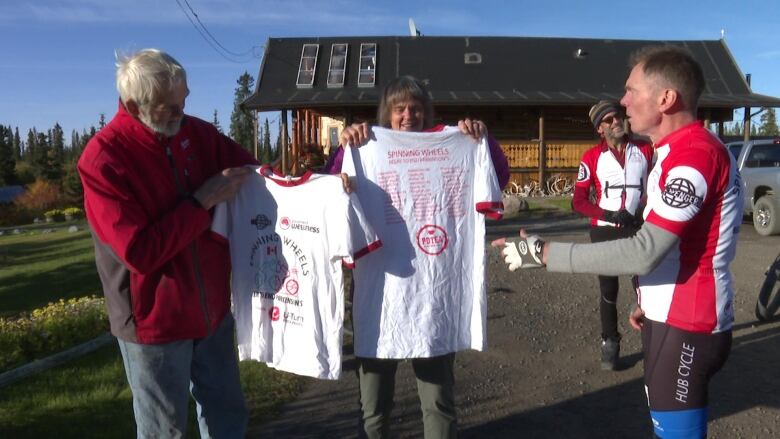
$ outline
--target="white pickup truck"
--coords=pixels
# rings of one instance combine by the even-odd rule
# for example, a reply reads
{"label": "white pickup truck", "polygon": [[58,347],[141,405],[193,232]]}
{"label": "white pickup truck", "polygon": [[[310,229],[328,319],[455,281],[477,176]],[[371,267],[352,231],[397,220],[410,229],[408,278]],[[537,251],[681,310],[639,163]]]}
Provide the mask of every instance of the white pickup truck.
{"label": "white pickup truck", "polygon": [[759,234],[766,236],[780,233],[780,139],[740,141],[727,143],[728,150],[737,158],[737,166],[740,171],[744,187],[744,215],[752,215],[754,227]]}

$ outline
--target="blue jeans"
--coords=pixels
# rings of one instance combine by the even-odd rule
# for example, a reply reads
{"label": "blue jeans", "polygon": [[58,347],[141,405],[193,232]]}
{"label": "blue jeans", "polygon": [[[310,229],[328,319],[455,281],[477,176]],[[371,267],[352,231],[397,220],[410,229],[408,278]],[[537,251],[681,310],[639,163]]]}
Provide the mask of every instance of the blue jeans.
{"label": "blue jeans", "polygon": [[190,393],[197,403],[197,412],[201,438],[244,438],[248,421],[248,414],[240,384],[237,358],[234,348],[234,319],[229,313],[214,333],[202,339],[180,341],[162,344],[141,344],[118,340],[128,381],[133,395],[133,404],[138,438],[177,438],[186,436],[189,398]]}

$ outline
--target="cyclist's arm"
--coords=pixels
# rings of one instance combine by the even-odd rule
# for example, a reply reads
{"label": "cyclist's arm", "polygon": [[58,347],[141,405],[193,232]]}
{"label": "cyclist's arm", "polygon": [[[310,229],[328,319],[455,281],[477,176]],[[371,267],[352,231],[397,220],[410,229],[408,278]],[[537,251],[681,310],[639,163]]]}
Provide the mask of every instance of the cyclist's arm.
{"label": "cyclist's arm", "polygon": [[547,256],[547,270],[557,272],[580,273],[588,273],[612,276],[637,274],[644,275],[652,271],[669,251],[678,244],[679,238],[674,234],[652,224],[646,222],[634,237],[611,241],[589,244],[582,244],[551,242]]}

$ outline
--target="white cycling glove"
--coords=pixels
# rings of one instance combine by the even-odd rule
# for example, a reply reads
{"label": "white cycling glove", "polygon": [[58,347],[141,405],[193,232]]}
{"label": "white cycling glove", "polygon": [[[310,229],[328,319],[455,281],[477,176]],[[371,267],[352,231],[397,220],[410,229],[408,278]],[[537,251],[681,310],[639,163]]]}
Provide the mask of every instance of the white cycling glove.
{"label": "white cycling glove", "polygon": [[545,265],[542,261],[542,253],[545,242],[536,235],[532,235],[525,238],[519,238],[515,241],[506,241],[502,253],[510,271],[514,271],[520,268],[539,268]]}

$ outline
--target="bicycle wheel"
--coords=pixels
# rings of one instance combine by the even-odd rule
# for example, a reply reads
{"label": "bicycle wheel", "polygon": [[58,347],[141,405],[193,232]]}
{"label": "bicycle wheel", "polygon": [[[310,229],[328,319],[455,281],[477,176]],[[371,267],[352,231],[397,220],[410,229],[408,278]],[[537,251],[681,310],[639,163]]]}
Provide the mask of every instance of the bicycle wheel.
{"label": "bicycle wheel", "polygon": [[780,254],[778,256],[768,270],[763,284],[760,290],[755,310],[755,314],[758,320],[763,322],[772,319],[776,312],[780,306],[780,282],[777,281],[780,279]]}

